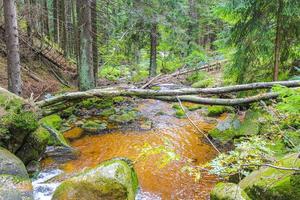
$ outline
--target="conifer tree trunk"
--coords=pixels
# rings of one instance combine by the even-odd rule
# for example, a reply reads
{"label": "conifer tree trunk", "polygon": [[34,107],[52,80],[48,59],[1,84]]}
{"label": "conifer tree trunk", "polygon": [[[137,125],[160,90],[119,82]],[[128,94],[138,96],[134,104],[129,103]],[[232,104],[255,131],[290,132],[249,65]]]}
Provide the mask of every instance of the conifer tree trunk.
{"label": "conifer tree trunk", "polygon": [[58,24],[58,1],[60,0],[53,0],[52,11],[53,9],[53,37],[55,42],[58,42],[59,40]]}
{"label": "conifer tree trunk", "polygon": [[93,64],[94,76],[95,84],[97,84],[98,70],[98,44],[97,27],[97,19],[98,21],[97,14],[97,10],[96,12],[97,7],[97,3],[96,1],[92,1],[91,4],[91,16],[92,30],[93,50]]}
{"label": "conifer tree trunk", "polygon": [[276,30],[275,46],[274,59],[274,69],[273,80],[276,81],[278,80],[279,67],[280,63],[281,51],[281,43],[282,37],[281,39],[282,29],[282,16],[283,6],[283,2],[282,0],[278,0],[278,5]]}
{"label": "conifer tree trunk", "polygon": [[80,36],[80,53],[78,66],[79,80],[79,89],[82,91],[94,88],[95,84],[94,76],[93,63],[93,57],[92,38],[91,31],[92,33],[91,16],[91,2],[89,1],[80,0],[79,3],[80,8],[79,6],[80,14],[79,12],[80,20],[79,26],[81,27]]}
{"label": "conifer tree trunk", "polygon": [[8,83],[8,90],[18,95],[21,95],[22,91],[21,86],[21,72],[20,65],[19,44],[19,39],[17,21],[17,13],[16,9],[15,0],[6,0],[2,3],[4,3],[4,11],[5,25],[6,35],[7,57],[7,61]]}
{"label": "conifer tree trunk", "polygon": [[58,15],[59,33],[59,43],[61,48],[63,49],[65,57],[67,54],[67,36],[66,25],[66,21],[65,0],[59,0],[58,9],[59,7]]}
{"label": "conifer tree trunk", "polygon": [[47,0],[43,0],[42,2],[43,14],[42,12],[43,26],[43,33],[48,36],[50,36],[49,33],[49,18],[48,5]]}
{"label": "conifer tree trunk", "polygon": [[149,73],[150,77],[152,77],[156,76],[157,64],[157,43],[158,37],[157,24],[155,21],[152,25],[151,31],[150,34],[151,49],[150,50],[150,66]]}

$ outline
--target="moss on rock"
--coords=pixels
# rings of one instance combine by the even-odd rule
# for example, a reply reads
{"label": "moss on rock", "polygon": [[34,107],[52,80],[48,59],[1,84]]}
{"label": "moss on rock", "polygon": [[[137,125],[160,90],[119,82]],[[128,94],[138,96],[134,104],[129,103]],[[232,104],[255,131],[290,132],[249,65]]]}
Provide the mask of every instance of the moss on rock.
{"label": "moss on rock", "polygon": [[[300,174],[293,171],[287,170],[281,170],[269,167],[265,167],[253,172],[250,175],[243,179],[240,183],[241,188],[246,192],[251,199],[256,200],[274,200],[272,199],[280,200],[295,199],[299,199],[300,195]],[[294,167],[300,167],[300,160],[297,154],[291,154],[286,156],[282,159],[273,165],[289,168]]]}
{"label": "moss on rock", "polygon": [[110,116],[109,119],[109,121],[116,123],[124,124],[127,123],[131,122],[137,119],[137,112],[133,110],[128,110],[130,111],[125,110],[122,110],[121,112]]}
{"label": "moss on rock", "polygon": [[98,166],[92,169],[86,171],[78,175],[63,182],[56,190],[53,196],[53,200],[62,200],[66,199],[81,200],[100,199],[129,200],[134,200],[137,192],[138,186],[138,182],[136,174],[133,168],[132,163],[125,159],[111,159],[113,160],[106,161],[102,163]]}
{"label": "moss on rock", "polygon": [[25,167],[22,161],[17,157],[13,154],[7,150],[1,147],[0,148],[0,174],[5,174],[17,176],[25,178],[29,178]]}
{"label": "moss on rock", "polygon": [[51,115],[50,115],[43,118],[39,121],[40,123],[48,126],[57,130],[59,130],[61,127],[63,121],[59,115],[55,114]]}
{"label": "moss on rock", "polygon": [[210,199],[213,200],[250,200],[250,199],[246,193],[237,185],[233,183],[226,183],[220,182],[222,183],[219,183],[215,186],[210,195]]}
{"label": "moss on rock", "polygon": [[85,122],[84,123],[81,128],[85,131],[89,133],[95,134],[107,129],[107,124],[104,122],[96,120],[89,120]]}
{"label": "moss on rock", "polygon": [[228,107],[224,106],[209,106],[208,109],[208,116],[213,117],[218,116],[228,111],[229,111]]}

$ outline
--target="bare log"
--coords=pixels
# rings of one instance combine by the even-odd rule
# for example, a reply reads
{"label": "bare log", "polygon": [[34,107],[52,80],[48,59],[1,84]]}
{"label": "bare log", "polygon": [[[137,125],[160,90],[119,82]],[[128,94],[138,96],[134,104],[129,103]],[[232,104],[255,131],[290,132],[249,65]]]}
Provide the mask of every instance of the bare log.
{"label": "bare log", "polygon": [[[160,91],[145,89],[137,89],[117,87],[109,88],[94,89],[86,91],[80,92],[75,92],[67,93],[48,99],[36,103],[38,106],[43,107],[51,105],[57,103],[61,101],[92,98],[97,97],[127,96],[135,96],[143,98],[167,98],[166,96],[198,95],[199,94],[220,94],[241,91],[256,89],[270,88],[275,85],[281,85],[289,87],[300,87],[300,81],[279,81],[277,82],[265,82],[255,83],[240,85],[221,87],[213,88],[201,88],[197,89],[193,88],[187,88],[172,90],[158,90]],[[197,99],[188,97],[188,98],[197,103],[209,104],[226,105],[235,105],[243,103],[251,103],[258,100],[263,100],[277,97],[276,96],[275,93],[267,93],[269,94],[260,95],[243,99],[221,99],[217,101],[217,99],[211,99],[198,97]],[[170,99],[173,99],[171,97],[167,97]]]}
{"label": "bare log", "polygon": [[[278,97],[278,93],[274,93],[272,92],[270,93],[266,93],[254,96],[243,98],[230,99],[214,98],[207,98],[195,96],[178,96],[179,99],[184,102],[189,102],[201,104],[212,105],[218,105],[233,106],[237,105],[248,104],[253,103],[258,101],[263,100],[273,99]],[[177,101],[177,99],[176,97],[168,96],[162,96],[153,98],[166,101]]]}

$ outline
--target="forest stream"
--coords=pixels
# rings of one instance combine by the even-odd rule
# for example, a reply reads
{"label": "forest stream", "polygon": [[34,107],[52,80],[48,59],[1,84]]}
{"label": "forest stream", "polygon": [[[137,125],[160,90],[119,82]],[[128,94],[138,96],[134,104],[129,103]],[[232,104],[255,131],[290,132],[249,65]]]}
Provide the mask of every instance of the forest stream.
{"label": "forest stream", "polygon": [[[201,136],[190,123],[186,118],[180,119],[175,117],[172,104],[156,100],[141,100],[138,104],[138,110],[142,116],[146,117],[152,121],[152,128],[148,130],[114,130],[104,134],[92,135],[87,134],[80,128],[76,127],[64,133],[65,137],[70,139],[70,143],[72,147],[79,151],[79,155],[74,159],[60,162],[49,157],[42,160],[42,170],[33,183],[35,200],[44,200],[51,199],[52,194],[55,189],[62,181],[87,168],[94,167],[103,161],[118,157],[127,157],[133,161],[138,177],[140,188],[136,199],[150,200],[163,199],[208,199],[210,191],[214,186],[218,178],[207,173],[202,173],[200,181],[196,180],[194,176],[183,170],[188,162],[190,167],[194,167],[204,164],[212,159],[216,156],[215,150],[204,141]],[[200,109],[189,113],[201,130],[208,131],[214,127],[217,120],[212,118],[202,117]],[[141,156],[143,151],[146,147],[154,149],[164,149],[162,152]],[[164,157],[164,153],[169,154],[169,157]],[[173,155],[173,160],[167,160]],[[158,112],[162,114],[157,115]]]}

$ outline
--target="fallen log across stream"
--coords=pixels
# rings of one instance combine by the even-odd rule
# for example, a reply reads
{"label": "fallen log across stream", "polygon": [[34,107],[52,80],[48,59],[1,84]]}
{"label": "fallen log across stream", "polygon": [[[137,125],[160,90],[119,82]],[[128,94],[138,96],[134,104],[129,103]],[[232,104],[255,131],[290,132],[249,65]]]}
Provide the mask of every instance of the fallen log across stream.
{"label": "fallen log across stream", "polygon": [[80,100],[97,97],[108,97],[121,96],[136,97],[152,99],[158,99],[172,101],[177,101],[175,96],[178,96],[180,100],[203,104],[218,105],[235,105],[252,103],[257,101],[275,98],[279,95],[273,92],[261,94],[254,96],[242,98],[228,99],[215,98],[211,98],[195,96],[188,96],[186,95],[221,94],[235,92],[258,89],[266,89],[270,88],[275,85],[280,85],[288,87],[300,87],[300,81],[288,81],[266,82],[253,83],[247,84],[230,86],[211,88],[186,88],[170,90],[154,90],[146,89],[126,88],[122,87],[104,88],[94,89],[86,91],[78,92],[73,92],[67,93],[44,100],[35,103],[37,106],[42,108],[61,103],[72,101]]}

